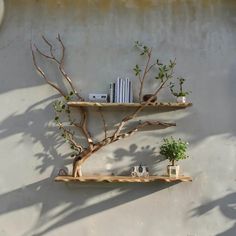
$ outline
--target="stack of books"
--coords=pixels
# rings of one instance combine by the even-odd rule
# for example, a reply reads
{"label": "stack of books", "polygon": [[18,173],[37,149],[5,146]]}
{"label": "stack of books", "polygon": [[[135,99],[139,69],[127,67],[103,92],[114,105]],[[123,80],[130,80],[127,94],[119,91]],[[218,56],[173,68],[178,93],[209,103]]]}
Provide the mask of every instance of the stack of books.
{"label": "stack of books", "polygon": [[132,83],[129,78],[122,78],[118,77],[115,83],[111,83],[110,86],[110,103],[132,103],[133,101]]}

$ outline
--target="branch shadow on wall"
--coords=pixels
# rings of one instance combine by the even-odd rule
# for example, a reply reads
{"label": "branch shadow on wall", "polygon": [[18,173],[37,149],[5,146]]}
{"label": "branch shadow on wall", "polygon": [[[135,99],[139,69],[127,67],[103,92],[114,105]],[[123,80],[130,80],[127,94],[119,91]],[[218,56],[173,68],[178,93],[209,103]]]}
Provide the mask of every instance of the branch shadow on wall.
{"label": "branch shadow on wall", "polygon": [[233,192],[223,197],[210,202],[204,204],[200,206],[195,208],[191,211],[192,217],[196,217],[201,216],[208,213],[215,208],[218,208],[223,215],[224,216],[229,219],[234,221],[234,225],[229,229],[216,235],[217,236],[235,236],[236,232],[236,192]]}
{"label": "branch shadow on wall", "polygon": [[156,172],[156,169],[152,166],[156,167],[158,163],[159,163],[165,160],[166,159],[162,156],[157,154],[156,147],[153,147],[149,145],[143,146],[142,145],[140,149],[137,144],[134,143],[130,145],[128,149],[126,148],[117,148],[114,152],[114,159],[107,160],[107,163],[114,164],[114,162],[120,162],[124,160],[124,159],[128,159],[128,166],[122,168],[122,170],[121,170],[117,168],[112,169],[112,173],[116,175],[130,175],[130,170],[132,166],[145,165],[147,166],[151,174],[152,173]]}
{"label": "branch shadow on wall", "polygon": [[[103,183],[94,185],[92,184],[83,184],[79,186],[76,186],[72,184],[54,184],[52,179],[50,178],[40,181],[1,195],[0,200],[1,204],[0,209],[0,215],[40,204],[41,206],[40,214],[36,224],[26,235],[35,235],[39,236],[44,235],[48,232],[55,229],[84,218],[127,203],[172,186],[172,184],[163,183],[157,184],[149,184],[142,187],[140,184],[105,184]],[[101,195],[104,195],[104,199],[88,205],[89,200]],[[40,230],[42,226],[44,229]],[[49,199],[53,199],[50,202]]]}
{"label": "branch shadow on wall", "polygon": [[[50,125],[45,114],[51,113],[51,102],[58,96],[53,96],[35,104],[27,109],[23,114],[12,114],[0,123],[0,127],[1,139],[17,134],[21,134],[22,138],[20,142],[27,144],[27,142],[40,143],[43,147],[43,152],[35,155],[39,162],[36,168],[39,173],[43,173],[49,168],[53,169],[51,177],[25,186],[0,195],[0,213],[1,215],[40,204],[41,208],[37,222],[34,227],[23,235],[30,235],[41,236],[57,228],[89,216],[138,199],[173,186],[175,184],[169,183],[145,183],[145,185],[140,183],[136,184],[122,183],[109,183],[83,184],[79,185],[73,184],[55,184],[53,178],[57,173],[60,168],[72,163],[72,159],[67,155],[61,155],[57,150],[64,144],[64,140],[61,138],[57,128]],[[139,150],[136,144],[131,144],[128,149],[120,148],[114,150],[114,155],[117,161],[128,155],[130,156],[130,164],[129,168],[134,165],[139,164],[143,156],[147,156],[146,162],[154,161],[155,164],[163,160],[155,155],[155,148],[150,146],[145,146]],[[50,103],[44,108],[39,108],[42,103]],[[93,201],[99,195],[104,195],[104,198],[100,199]],[[92,199],[91,203],[88,202]]]}

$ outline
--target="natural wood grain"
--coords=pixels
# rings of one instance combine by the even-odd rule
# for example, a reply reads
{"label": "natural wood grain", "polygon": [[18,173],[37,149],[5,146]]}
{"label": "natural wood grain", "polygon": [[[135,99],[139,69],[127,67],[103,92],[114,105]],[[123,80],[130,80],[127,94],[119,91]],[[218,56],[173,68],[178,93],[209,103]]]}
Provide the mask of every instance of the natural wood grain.
{"label": "natural wood grain", "polygon": [[[143,105],[140,103],[104,103],[92,102],[88,102],[70,101],[72,102],[68,102],[68,105],[72,107],[133,107],[135,108],[140,107]],[[155,108],[171,108],[175,109],[182,108],[186,108],[192,106],[192,103],[178,103],[165,102],[161,103],[152,103],[146,106],[146,107]]]}
{"label": "natural wood grain", "polygon": [[171,178],[167,176],[157,176],[141,177],[121,176],[88,176],[74,177],[69,175],[67,176],[57,176],[55,179],[55,181],[60,182],[111,182],[130,183],[144,183],[161,181],[164,182],[187,182],[192,181],[192,178],[188,176],[180,176],[177,178]]}

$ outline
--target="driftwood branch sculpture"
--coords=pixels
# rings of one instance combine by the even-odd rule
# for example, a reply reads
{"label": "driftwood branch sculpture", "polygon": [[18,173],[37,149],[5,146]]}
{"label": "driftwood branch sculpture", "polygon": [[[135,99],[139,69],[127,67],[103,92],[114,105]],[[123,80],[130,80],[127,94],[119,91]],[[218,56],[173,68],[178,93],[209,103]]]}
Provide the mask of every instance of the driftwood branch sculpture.
{"label": "driftwood branch sculpture", "polygon": [[[127,138],[134,134],[141,129],[150,126],[157,125],[164,128],[174,126],[176,125],[173,123],[168,123],[157,121],[141,121],[130,127],[130,121],[137,117],[138,114],[147,106],[151,103],[153,97],[157,96],[167,83],[173,76],[173,72],[175,64],[175,61],[170,61],[170,64],[166,65],[161,64],[158,60],[154,63],[151,63],[152,57],[152,49],[142,45],[138,41],[136,44],[141,50],[141,55],[146,56],[147,61],[146,62],[143,73],[141,74],[142,71],[138,65],[133,69],[140,83],[139,99],[140,105],[137,109],[126,116],[118,123],[117,127],[113,132],[109,132],[105,118],[101,108],[98,109],[103,126],[104,138],[95,142],[88,128],[88,118],[89,114],[87,109],[83,107],[78,107],[80,114],[80,122],[73,120],[70,108],[67,104],[68,101],[76,100],[83,101],[85,100],[78,92],[72,80],[65,71],[64,64],[65,53],[66,49],[60,35],[57,36],[57,41],[60,45],[61,50],[60,57],[56,57],[54,45],[44,36],[41,38],[48,47],[48,51],[46,54],[34,44],[31,44],[32,59],[36,70],[42,78],[60,94],[65,99],[54,102],[54,109],[56,114],[55,121],[60,131],[62,136],[69,144],[73,152],[71,156],[74,157],[73,166],[73,171],[72,175],[75,177],[82,176],[81,165],[93,154],[105,146],[122,139]],[[45,72],[39,65],[36,56],[40,56],[47,60],[51,60],[56,64],[58,69],[61,74],[66,86],[70,88],[69,91],[65,91],[59,87],[56,83],[52,82],[47,76]],[[159,82],[152,96],[145,102],[141,103],[143,86],[148,73],[153,67],[157,67],[158,73],[156,78]],[[74,129],[79,131],[80,135],[84,137],[87,142],[87,145],[82,145],[76,138]],[[69,128],[68,127],[63,120],[62,116],[66,116],[69,123],[69,127],[73,127],[73,129]],[[65,171],[61,171],[59,172],[65,175]]]}

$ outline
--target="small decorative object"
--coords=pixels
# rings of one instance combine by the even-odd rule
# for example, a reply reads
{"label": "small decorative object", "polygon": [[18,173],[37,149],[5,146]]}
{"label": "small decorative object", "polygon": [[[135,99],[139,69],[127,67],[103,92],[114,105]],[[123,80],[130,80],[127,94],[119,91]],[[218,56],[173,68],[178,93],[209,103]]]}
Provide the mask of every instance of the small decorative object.
{"label": "small decorative object", "polygon": [[58,173],[59,176],[67,176],[68,174],[66,170],[62,169],[60,169]]}
{"label": "small decorative object", "polygon": [[145,102],[149,100],[152,96],[154,97],[152,98],[150,102],[156,102],[157,98],[157,96],[155,96],[152,95],[154,94],[145,94],[143,97],[143,101]]}
{"label": "small decorative object", "polygon": [[102,102],[106,103],[107,102],[108,96],[107,94],[89,94],[89,101],[94,102]]}
{"label": "small decorative object", "polygon": [[177,97],[176,101],[178,102],[176,103],[186,103],[186,97],[184,96],[179,96],[181,97]]}
{"label": "small decorative object", "polygon": [[131,176],[134,177],[145,177],[149,176],[149,171],[147,167],[148,166],[146,166],[139,164],[141,165],[132,167],[131,172]]}
{"label": "small decorative object", "polygon": [[169,177],[173,177],[178,178],[179,174],[179,165],[176,165],[175,162],[180,160],[185,159],[188,157],[186,154],[187,147],[188,143],[180,139],[176,140],[172,137],[168,138],[165,138],[163,143],[160,148],[160,154],[166,157],[171,163],[171,165],[168,165],[167,168],[167,172],[169,176]]}
{"label": "small decorative object", "polygon": [[177,92],[174,91],[175,84],[172,82],[170,82],[170,85],[169,85],[171,93],[176,97],[177,97],[176,101],[178,102],[176,103],[186,103],[186,95],[190,95],[188,94],[192,92],[191,91],[187,92],[188,91],[183,91],[183,85],[185,81],[185,79],[181,77],[176,79],[179,81],[179,91]]}

